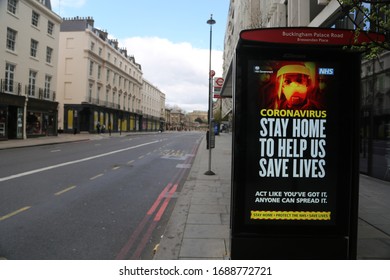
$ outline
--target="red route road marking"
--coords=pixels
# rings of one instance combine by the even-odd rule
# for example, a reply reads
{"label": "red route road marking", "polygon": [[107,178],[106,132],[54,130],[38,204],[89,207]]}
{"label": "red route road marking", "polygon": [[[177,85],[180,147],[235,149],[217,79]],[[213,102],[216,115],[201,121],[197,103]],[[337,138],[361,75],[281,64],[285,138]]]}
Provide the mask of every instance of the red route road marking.
{"label": "red route road marking", "polygon": [[148,210],[147,215],[152,215],[155,210],[158,206],[163,198],[164,198],[165,194],[172,185],[172,183],[169,183],[160,194],[150,209]]}
{"label": "red route road marking", "polygon": [[127,253],[129,252],[135,241],[141,232],[148,221],[150,217],[149,215],[146,215],[141,222],[137,227],[127,242],[123,247],[116,257],[116,260],[123,260]]}
{"label": "red route road marking", "polygon": [[172,183],[169,183],[163,190],[158,197],[143,219],[138,225],[134,232],[132,234],[127,242],[122,248],[121,250],[116,257],[117,260],[122,259],[123,259],[130,250],[133,245],[135,241],[138,237],[149,220],[151,216],[166,193],[172,185]]}
{"label": "red route road marking", "polygon": [[168,198],[167,196],[164,201],[152,222],[146,232],[138,246],[131,259],[139,259],[140,256],[155,228],[157,224],[157,223],[161,218],[166,209],[171,198],[174,192],[177,190],[178,184],[175,184],[171,189],[168,194]]}
{"label": "red route road marking", "polygon": [[158,221],[160,220],[162,216],[165,211],[166,207],[167,207],[170,200],[174,192],[177,190],[178,184],[175,184],[169,192],[169,196],[165,198],[165,199],[162,205],[156,215],[154,219],[154,221]]}
{"label": "red route road marking", "polygon": [[150,225],[138,246],[131,258],[132,260],[139,259],[141,254],[147,243],[155,228],[157,224],[157,221],[153,221]]}
{"label": "red route road marking", "polygon": [[[168,191],[169,190],[168,194],[160,208],[156,214],[152,222],[149,226],[146,232],[133,255],[131,259],[138,259],[146,245],[146,244],[157,224],[157,223],[161,218],[166,209],[173,194],[177,189],[180,181],[185,173],[185,169],[181,169],[173,178],[174,178],[173,182],[177,182],[176,184],[168,183],[166,187],[162,191],[137,227],[127,242],[123,247],[118,254],[116,258],[117,260],[124,259],[128,253],[131,249],[134,243],[150,219],[151,215],[153,214]],[[192,150],[192,154],[195,154],[200,145],[195,145]],[[194,158],[190,157],[184,162],[187,163],[191,162]]]}

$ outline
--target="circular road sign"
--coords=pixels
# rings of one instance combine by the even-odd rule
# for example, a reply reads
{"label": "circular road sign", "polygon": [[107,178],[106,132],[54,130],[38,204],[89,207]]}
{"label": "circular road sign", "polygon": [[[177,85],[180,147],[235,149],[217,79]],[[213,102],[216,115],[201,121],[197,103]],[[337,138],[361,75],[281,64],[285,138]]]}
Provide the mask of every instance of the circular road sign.
{"label": "circular road sign", "polygon": [[223,83],[224,83],[224,79],[222,78],[218,78],[215,80],[215,84],[220,87],[222,87]]}

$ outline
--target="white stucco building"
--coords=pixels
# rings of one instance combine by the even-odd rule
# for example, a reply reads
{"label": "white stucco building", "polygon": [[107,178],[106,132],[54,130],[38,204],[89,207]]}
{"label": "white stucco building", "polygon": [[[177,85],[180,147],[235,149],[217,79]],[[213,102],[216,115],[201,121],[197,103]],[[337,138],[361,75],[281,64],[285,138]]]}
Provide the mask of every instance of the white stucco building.
{"label": "white stucco building", "polygon": [[57,134],[57,109],[58,105],[56,92],[57,82],[57,77],[59,33],[61,18],[51,10],[51,0],[0,0],[0,24],[1,28],[0,39],[0,139],[21,139],[34,136],[53,135]]}
{"label": "white stucco building", "polygon": [[164,93],[156,86],[155,86],[150,82],[143,78],[142,97],[142,109],[143,113],[147,116],[144,123],[143,122],[144,129],[151,130],[157,130],[164,129],[165,123],[165,102],[166,98]]}
{"label": "white stucco building", "polygon": [[94,28],[94,20],[89,17],[85,18],[77,17],[62,20],[60,38],[58,82],[59,110],[59,127],[66,132],[75,131],[83,131],[94,132],[97,124],[109,127],[114,131],[136,131],[142,129],[142,123],[147,116],[142,113],[142,88],[143,82],[141,65],[135,61],[134,57],[127,54],[127,50],[118,46],[118,41],[108,38],[108,32]]}

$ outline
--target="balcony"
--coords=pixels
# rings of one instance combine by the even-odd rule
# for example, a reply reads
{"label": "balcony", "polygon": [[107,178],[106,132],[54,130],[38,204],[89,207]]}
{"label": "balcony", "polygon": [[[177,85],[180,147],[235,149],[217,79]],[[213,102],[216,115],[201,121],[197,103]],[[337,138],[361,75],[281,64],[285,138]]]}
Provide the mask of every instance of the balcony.
{"label": "balcony", "polygon": [[[48,90],[41,88],[38,89],[38,94],[37,99],[51,101],[55,101],[56,99],[56,92],[54,91]],[[29,95],[29,98],[35,98],[35,96],[33,96]],[[28,88],[26,85],[26,92],[28,92]]]}
{"label": "balcony", "polygon": [[0,82],[0,92],[3,93],[18,95],[22,95],[22,84],[18,82],[6,79],[1,79]]}
{"label": "balcony", "polygon": [[37,88],[26,85],[23,90],[22,84],[18,82],[5,79],[0,79],[0,92],[10,94],[22,96],[27,96],[30,98],[41,99],[39,100],[55,101],[56,99],[56,92],[51,90],[49,90],[42,88]]}
{"label": "balcony", "polygon": [[88,103],[105,107],[110,108],[116,109],[120,109],[120,105],[115,103],[102,100],[101,99],[93,98],[89,97],[91,98],[88,98]]}

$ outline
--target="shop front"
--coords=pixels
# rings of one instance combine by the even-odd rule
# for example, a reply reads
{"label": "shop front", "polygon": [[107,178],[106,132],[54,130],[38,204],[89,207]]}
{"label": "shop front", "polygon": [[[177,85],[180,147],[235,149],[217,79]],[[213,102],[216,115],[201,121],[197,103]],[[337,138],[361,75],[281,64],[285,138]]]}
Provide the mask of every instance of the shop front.
{"label": "shop front", "polygon": [[137,114],[125,111],[108,108],[90,104],[64,104],[64,127],[63,131],[66,133],[74,133],[83,132],[96,133],[98,132],[97,128],[99,123],[99,132],[107,132],[109,131],[116,132],[139,131],[139,121],[140,116]]}
{"label": "shop front", "polygon": [[0,140],[17,139],[23,139],[23,126],[24,108],[26,100],[24,96],[5,94],[1,94],[0,97]]}
{"label": "shop front", "polygon": [[35,99],[29,99],[27,104],[26,127],[26,134],[28,138],[34,137],[45,136],[57,136],[57,130],[58,102],[54,102],[45,100]]}

